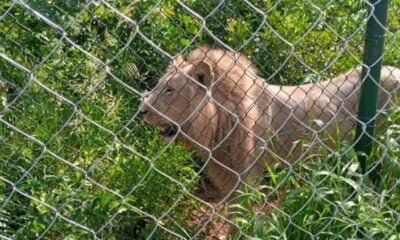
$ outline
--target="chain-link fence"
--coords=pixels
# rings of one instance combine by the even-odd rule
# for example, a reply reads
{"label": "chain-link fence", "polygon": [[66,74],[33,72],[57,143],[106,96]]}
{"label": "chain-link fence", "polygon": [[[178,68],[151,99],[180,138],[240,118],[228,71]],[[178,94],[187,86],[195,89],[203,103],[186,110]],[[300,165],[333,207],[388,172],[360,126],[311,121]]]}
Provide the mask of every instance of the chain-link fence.
{"label": "chain-link fence", "polygon": [[[0,239],[334,239],[400,239],[400,119],[398,98],[400,91],[400,0],[390,2],[385,36],[383,61],[377,114],[366,124],[357,119],[362,76],[364,36],[367,20],[375,17],[371,12],[377,6],[365,0],[344,1],[320,0],[239,1],[155,0],[143,1],[115,0],[2,0],[0,7]],[[359,154],[354,149],[356,124],[367,130],[370,123],[377,121],[371,155],[362,156],[367,162],[366,173],[360,171]]]}

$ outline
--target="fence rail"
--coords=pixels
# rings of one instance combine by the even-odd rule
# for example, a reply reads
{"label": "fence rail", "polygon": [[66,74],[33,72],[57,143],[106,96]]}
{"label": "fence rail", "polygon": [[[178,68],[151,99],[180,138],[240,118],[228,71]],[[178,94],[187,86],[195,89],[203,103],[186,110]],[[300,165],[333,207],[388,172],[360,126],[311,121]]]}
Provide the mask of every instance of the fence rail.
{"label": "fence rail", "polygon": [[[319,239],[400,239],[400,119],[398,98],[400,91],[400,0],[390,0],[386,18],[384,14],[388,0],[331,1],[327,0],[232,1],[162,0],[135,1],[127,0],[13,0],[0,2],[0,239]],[[371,180],[369,174],[378,170],[379,181]],[[368,85],[377,88],[371,92],[360,90]],[[373,57],[363,56],[367,48]],[[375,133],[369,123],[377,124]]]}

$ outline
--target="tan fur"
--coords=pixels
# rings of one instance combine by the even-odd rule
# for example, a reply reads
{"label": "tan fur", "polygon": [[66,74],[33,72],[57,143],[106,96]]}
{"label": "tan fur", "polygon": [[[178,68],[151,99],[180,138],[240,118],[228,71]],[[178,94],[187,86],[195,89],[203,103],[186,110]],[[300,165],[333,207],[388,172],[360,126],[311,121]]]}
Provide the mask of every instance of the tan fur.
{"label": "tan fur", "polygon": [[[140,110],[145,113],[144,121],[165,131],[173,122],[179,129],[177,136],[165,137],[167,141],[177,140],[187,146],[196,149],[207,164],[207,170],[211,181],[222,197],[229,196],[235,188],[244,182],[250,184],[254,181],[248,176],[260,176],[265,169],[265,165],[277,162],[290,165],[308,151],[295,144],[300,140],[305,139],[312,140],[317,137],[316,133],[325,131],[334,136],[339,125],[341,132],[338,137],[343,138],[346,133],[354,127],[360,86],[360,69],[354,69],[331,80],[310,84],[295,86],[281,86],[268,84],[264,79],[258,77],[249,59],[243,54],[205,47],[200,47],[192,52],[186,60],[180,55],[171,64],[155,88],[149,93],[145,94]],[[399,93],[400,70],[392,67],[383,67],[382,74],[383,86],[390,91],[396,89]],[[381,103],[386,103],[391,94],[381,90],[380,97]],[[322,136],[318,135],[318,139],[323,140]]]}

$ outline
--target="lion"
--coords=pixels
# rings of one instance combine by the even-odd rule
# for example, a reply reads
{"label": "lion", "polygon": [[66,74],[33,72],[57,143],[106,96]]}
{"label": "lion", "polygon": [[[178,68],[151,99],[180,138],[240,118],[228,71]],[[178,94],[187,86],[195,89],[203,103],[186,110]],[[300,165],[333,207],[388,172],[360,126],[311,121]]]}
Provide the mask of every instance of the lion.
{"label": "lion", "polygon": [[[158,128],[166,142],[176,141],[196,151],[206,163],[208,176],[220,198],[229,198],[235,189],[244,184],[256,184],[257,178],[263,174],[266,164],[280,163],[288,166],[308,152],[297,143],[303,139],[319,140],[322,130],[335,135],[338,125],[340,129],[340,138],[344,138],[346,133],[355,127],[360,92],[361,68],[356,68],[329,80],[295,86],[283,86],[270,84],[258,75],[249,58],[240,53],[203,46],[192,51],[186,59],[180,55],[175,58],[159,81],[155,88],[143,94],[139,110],[143,115],[145,122]],[[392,100],[391,95],[393,91],[399,92],[400,84],[400,69],[384,65],[381,74],[382,85],[379,109],[387,106]]]}

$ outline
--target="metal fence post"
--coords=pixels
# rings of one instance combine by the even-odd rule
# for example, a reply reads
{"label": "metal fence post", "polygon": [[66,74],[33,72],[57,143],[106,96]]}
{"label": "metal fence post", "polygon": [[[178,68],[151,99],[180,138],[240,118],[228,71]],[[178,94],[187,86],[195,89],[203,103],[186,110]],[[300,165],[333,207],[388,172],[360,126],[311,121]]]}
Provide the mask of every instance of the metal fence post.
{"label": "metal fence post", "polygon": [[388,0],[369,0],[370,4],[373,5],[371,15],[367,22],[365,38],[364,60],[363,64],[362,75],[363,82],[361,87],[361,91],[359,103],[358,118],[359,121],[357,125],[355,150],[360,153],[359,158],[362,172],[366,173],[366,156],[370,155],[372,148],[372,138],[375,126],[375,117],[377,108],[378,96],[378,86],[380,78],[383,52],[385,27],[387,20]]}

